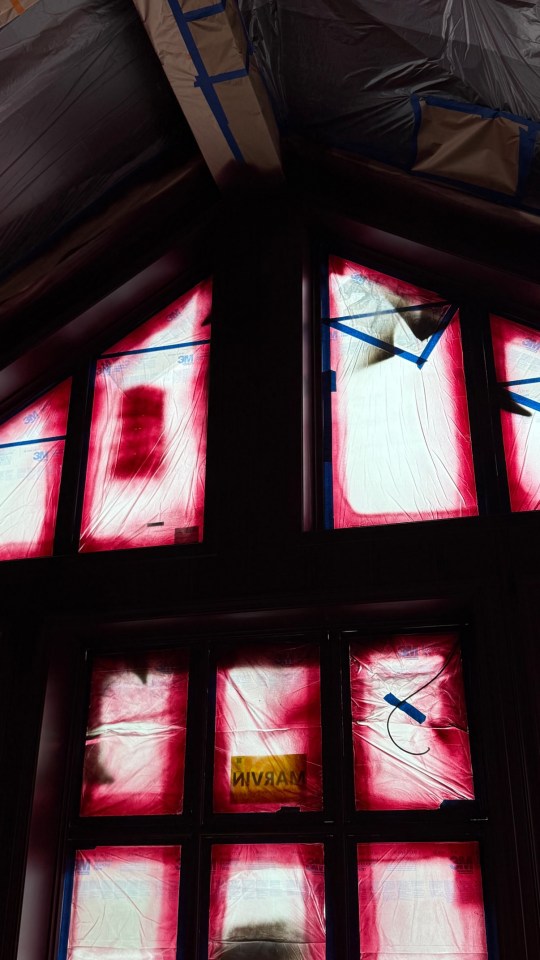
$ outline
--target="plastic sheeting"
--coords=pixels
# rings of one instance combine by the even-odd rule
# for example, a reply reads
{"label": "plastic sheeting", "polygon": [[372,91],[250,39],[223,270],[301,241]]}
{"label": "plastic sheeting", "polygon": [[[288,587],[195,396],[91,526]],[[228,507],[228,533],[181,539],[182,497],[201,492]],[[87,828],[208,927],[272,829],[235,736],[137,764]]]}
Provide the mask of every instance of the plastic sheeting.
{"label": "plastic sheeting", "polygon": [[180,882],[180,847],[151,846],[117,847],[112,846],[78,851],[76,856],[69,933],[66,960],[176,960],[179,886]]}
{"label": "plastic sheeting", "polygon": [[212,847],[209,941],[209,960],[319,960],[326,960],[324,880],[324,852],[322,844],[220,844]]}
{"label": "plastic sheeting", "polygon": [[64,451],[71,381],[67,379],[0,426],[0,560],[47,556],[52,554]]}
{"label": "plastic sheeting", "polygon": [[198,542],[202,540],[203,530],[211,293],[211,281],[207,280],[112,347],[97,363],[80,544],[80,552]]}
{"label": "plastic sheeting", "polygon": [[391,957],[413,960],[432,960],[437,957],[447,960],[487,960],[486,934],[478,843],[472,842],[431,842],[427,843],[379,843],[358,845],[360,943],[362,960],[387,960]]}
{"label": "plastic sheeting", "polygon": [[406,168],[415,160],[415,125],[414,96],[434,95],[451,102],[478,104],[539,121],[540,82],[537,5],[531,0],[425,0],[409,3],[391,0],[309,0],[239,0],[257,56],[272,91],[283,129]]}
{"label": "plastic sheeting", "polygon": [[474,799],[472,771],[458,636],[453,633],[431,635],[396,635],[351,645],[350,664],[356,808],[373,810],[434,809],[446,801]]}
{"label": "plastic sheeting", "polygon": [[496,374],[499,384],[500,412],[511,508],[516,512],[540,509],[540,332],[494,315],[491,322]]}
{"label": "plastic sheeting", "polygon": [[330,318],[323,316],[323,382],[325,393],[326,525],[337,528],[469,516],[478,514],[459,322],[456,309],[434,293],[336,257],[329,258]]}
{"label": "plastic sheeting", "polygon": [[98,657],[94,663],[92,674],[81,803],[82,816],[176,814],[182,812],[188,683],[188,654],[184,649],[166,652],[138,654],[128,658]]}
{"label": "plastic sheeting", "polygon": [[319,651],[317,647],[276,644],[261,648],[244,647],[219,659],[217,673],[214,778],[214,808],[216,812],[243,813],[276,811],[283,807],[297,807],[301,810],[320,810],[322,806],[322,779]]}

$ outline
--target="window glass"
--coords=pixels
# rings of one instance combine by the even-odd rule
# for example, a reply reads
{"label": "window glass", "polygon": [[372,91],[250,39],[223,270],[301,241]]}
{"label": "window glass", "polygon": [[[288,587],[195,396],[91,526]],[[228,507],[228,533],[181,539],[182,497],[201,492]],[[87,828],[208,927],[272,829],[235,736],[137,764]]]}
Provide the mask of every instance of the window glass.
{"label": "window glass", "polygon": [[324,852],[322,844],[287,843],[283,844],[219,844],[212,847],[209,941],[209,960],[249,960],[256,957],[271,960],[325,960]]}
{"label": "window glass", "polygon": [[80,850],[76,853],[66,960],[170,960],[177,960],[177,928],[180,873],[180,847],[136,846],[130,847],[108,846],[87,850]]}
{"label": "window glass", "polygon": [[64,450],[71,382],[67,379],[0,426],[0,560],[52,555]]}
{"label": "window glass", "polygon": [[491,319],[495,366],[499,389],[500,411],[511,507],[514,512],[539,510],[540,504],[540,333],[530,328],[493,315]]}
{"label": "window glass", "polygon": [[211,283],[207,280],[115,345],[97,362],[80,544],[81,552],[198,542],[203,538],[203,527],[211,297]]}
{"label": "window glass", "polygon": [[432,960],[437,957],[452,960],[487,960],[486,934],[478,843],[474,842],[432,842],[428,843],[375,843],[358,845],[358,871],[361,959],[382,960],[405,957],[417,960]]}
{"label": "window glass", "polygon": [[181,651],[147,653],[127,658],[100,657],[95,660],[92,674],[87,736],[85,750],[81,811],[82,816],[164,814],[176,814],[182,811],[188,680],[187,652]]}
{"label": "window glass", "polygon": [[453,633],[432,635],[395,635],[352,644],[350,650],[352,717],[356,808],[365,810],[435,809],[450,801],[474,799],[474,792],[461,663],[459,637]]}
{"label": "window glass", "polygon": [[457,309],[434,293],[348,261],[331,256],[329,267],[329,316],[323,316],[322,345],[325,428],[325,526],[339,528],[468,516],[478,514],[459,322]]}
{"label": "window glass", "polygon": [[214,780],[214,811],[238,813],[276,811],[284,807],[297,807],[303,810],[320,810],[322,806],[320,671],[318,648],[308,645],[275,644],[263,647],[245,647],[219,659],[217,672]]}

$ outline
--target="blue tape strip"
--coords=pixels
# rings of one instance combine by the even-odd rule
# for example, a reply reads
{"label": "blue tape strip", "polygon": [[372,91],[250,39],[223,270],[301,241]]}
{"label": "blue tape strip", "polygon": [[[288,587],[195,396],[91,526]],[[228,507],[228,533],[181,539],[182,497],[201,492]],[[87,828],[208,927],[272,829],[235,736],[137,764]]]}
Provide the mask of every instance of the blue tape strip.
{"label": "blue tape strip", "polygon": [[383,698],[386,702],[402,711],[419,723],[423,723],[426,719],[426,716],[409,703],[400,700],[391,693],[389,693]]}
{"label": "blue tape strip", "polygon": [[9,443],[0,444],[0,449],[4,449],[13,447],[17,447],[25,445],[38,444],[42,444],[66,439],[66,434],[61,436],[56,436],[30,440],[16,441]]}
{"label": "blue tape strip", "polygon": [[434,95],[425,94],[421,98],[428,104],[459,112],[477,115],[486,118],[492,119],[500,116],[501,117],[531,128],[540,126],[537,122],[528,120],[521,116],[509,112],[470,103],[448,99]]}
{"label": "blue tape strip", "polygon": [[114,353],[102,354],[98,359],[111,359],[125,356],[173,350],[207,344],[210,343],[210,339],[204,339],[202,340],[194,341],[150,348],[143,348],[129,351],[125,351]]}
{"label": "blue tape strip", "polygon": [[347,334],[352,337],[384,350],[389,353],[400,357],[418,365],[419,357],[403,349],[390,344],[384,341],[344,325],[332,320],[323,320],[323,325],[339,330]]}
{"label": "blue tape strip", "polygon": [[[329,325],[323,322],[321,326],[322,391],[323,421],[323,520],[325,529],[334,529],[332,450],[332,429],[331,366],[330,331]],[[321,313],[323,317],[328,316],[330,311],[328,265],[324,261],[321,265],[320,281],[321,287]]]}
{"label": "blue tape strip", "polygon": [[336,371],[332,370],[329,371],[330,377],[330,381],[329,388],[331,392],[336,392],[337,388],[336,379]]}
{"label": "blue tape strip", "polygon": [[226,6],[227,0],[223,0],[223,2],[219,2],[199,9],[183,13],[185,20],[189,22],[207,18],[215,15],[224,12]]}
{"label": "blue tape strip", "polygon": [[535,377],[533,378],[529,378],[518,380],[509,381],[500,383],[500,386],[506,386],[504,387],[533,383],[540,383],[540,377]]}
{"label": "blue tape strip", "polygon": [[449,305],[448,309],[444,313],[434,334],[430,337],[426,346],[422,352],[418,361],[419,366],[423,366],[435,348],[454,316],[457,310],[457,306],[453,305]]}
{"label": "blue tape strip", "polygon": [[74,878],[74,858],[72,855],[66,867],[62,900],[61,915],[58,950],[58,960],[65,960],[67,953],[71,913]]}
{"label": "blue tape strip", "polygon": [[508,395],[515,401],[521,405],[525,406],[535,411],[540,411],[540,403],[525,397],[512,391],[508,391]]}
{"label": "blue tape strip", "polygon": [[371,311],[367,313],[330,318],[324,315],[325,320],[330,319],[336,321],[363,319],[381,315],[391,315],[397,313],[414,312],[428,308],[440,306],[450,306],[449,301],[444,300],[440,301],[427,302],[398,308],[393,308],[377,311]]}
{"label": "blue tape strip", "polygon": [[245,160],[240,147],[229,127],[227,116],[215,91],[197,46],[191,34],[188,22],[179,5],[178,0],[167,0],[169,6],[177,24],[178,28],[198,73],[197,82],[230,149],[236,161],[243,164]]}
{"label": "blue tape strip", "polygon": [[333,496],[333,482],[332,463],[325,460],[324,465],[324,529],[334,529]]}
{"label": "blue tape strip", "polygon": [[[248,64],[246,67],[233,71],[225,72],[220,74],[208,76],[208,80],[213,84],[217,84],[241,78],[248,76]],[[202,87],[201,78],[197,77],[194,83],[194,87]],[[249,55],[248,57],[248,63],[249,61]]]}

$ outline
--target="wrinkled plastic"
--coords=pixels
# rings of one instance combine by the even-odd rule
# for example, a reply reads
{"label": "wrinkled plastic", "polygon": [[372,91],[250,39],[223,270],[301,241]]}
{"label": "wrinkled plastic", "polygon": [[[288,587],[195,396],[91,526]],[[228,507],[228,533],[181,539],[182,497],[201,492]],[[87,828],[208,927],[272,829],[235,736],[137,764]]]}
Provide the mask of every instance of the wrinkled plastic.
{"label": "wrinkled plastic", "polygon": [[514,512],[540,510],[540,334],[535,330],[500,317],[492,316],[491,321],[494,356],[499,396],[501,421],[511,507]]}
{"label": "wrinkled plastic", "polygon": [[209,960],[326,960],[324,880],[324,850],[322,844],[287,843],[283,844],[219,844],[212,847],[209,940]]}
{"label": "wrinkled plastic", "polygon": [[474,842],[432,842],[428,843],[378,843],[358,845],[358,869],[361,960],[387,960],[391,958],[413,960],[487,960],[486,933],[478,843]]}
{"label": "wrinkled plastic", "polygon": [[0,560],[47,556],[52,554],[64,451],[71,381],[67,379],[0,426]]}
{"label": "wrinkled plastic", "polygon": [[214,811],[229,813],[273,812],[285,807],[297,807],[301,810],[320,810],[322,806],[322,779],[319,651],[317,647],[276,644],[264,648],[244,647],[219,659],[217,673],[214,774]]}
{"label": "wrinkled plastic", "polygon": [[136,178],[147,177],[165,152],[173,149],[179,163],[193,151],[193,141],[184,118],[173,97],[131,0],[49,0],[40,2],[0,30],[0,74],[3,94],[0,115],[0,182],[0,234],[2,238],[1,274],[29,259],[55,236],[75,223],[90,210]]}
{"label": "wrinkled plastic", "polygon": [[[325,491],[333,506],[333,525],[337,528],[471,516],[478,514],[459,322],[451,307],[436,294],[356,264],[332,256],[329,267],[330,295],[330,318],[342,318],[328,329],[323,322],[323,337],[329,337],[329,364],[336,381],[331,393],[331,417],[332,491]],[[369,343],[358,335],[373,338]]]}
{"label": "wrinkled plastic", "polygon": [[77,851],[76,856],[68,943],[66,960],[176,960],[178,907],[180,876],[180,847],[150,846],[116,847],[112,846]]}
{"label": "wrinkled plastic", "polygon": [[458,635],[452,633],[430,635],[394,635],[351,645],[350,662],[355,789],[356,808],[368,810],[435,809],[446,801],[474,799],[474,790]]}
{"label": "wrinkled plastic", "polygon": [[111,348],[97,364],[80,543],[80,552],[201,542],[203,531],[211,294],[211,281],[205,281]]}
{"label": "wrinkled plastic", "polygon": [[188,684],[188,656],[185,650],[138,654],[128,658],[98,657],[94,663],[92,674],[81,802],[81,816],[113,816],[176,814],[182,812]]}
{"label": "wrinkled plastic", "polygon": [[534,2],[509,0],[419,0],[413,4],[393,0],[309,0],[239,0],[259,62],[268,79],[284,129],[402,166],[414,160],[414,114],[410,95],[432,94],[458,101],[480,104],[538,120],[540,97],[540,53],[537,40],[537,12]]}

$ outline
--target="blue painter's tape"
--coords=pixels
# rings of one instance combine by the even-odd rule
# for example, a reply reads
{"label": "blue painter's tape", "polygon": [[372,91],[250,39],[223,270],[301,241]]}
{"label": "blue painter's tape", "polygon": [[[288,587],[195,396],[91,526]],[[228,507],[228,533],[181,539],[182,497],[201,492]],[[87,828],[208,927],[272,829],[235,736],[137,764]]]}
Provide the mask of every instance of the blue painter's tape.
{"label": "blue painter's tape", "polygon": [[347,334],[352,337],[377,347],[389,353],[418,365],[419,357],[401,348],[395,346],[387,342],[371,336],[363,332],[347,326],[333,320],[323,320],[323,324]]}
{"label": "blue painter's tape", "polygon": [[66,866],[66,870],[62,900],[60,928],[58,950],[58,960],[66,960],[68,944],[74,881],[74,858],[72,854]]}
{"label": "blue painter's tape", "polygon": [[227,117],[209,76],[200,53],[191,33],[188,22],[179,5],[178,0],[168,0],[168,3],[182,37],[197,71],[198,75],[196,82],[204,95],[210,109],[236,161],[240,163],[245,162],[241,149],[229,126]]}
{"label": "blue painter's tape", "polygon": [[207,344],[210,343],[210,339],[203,339],[196,341],[186,342],[156,347],[144,348],[134,350],[103,354],[99,359],[111,359],[126,356],[173,350]]}
{"label": "blue painter's tape", "polygon": [[330,383],[329,388],[331,392],[336,392],[337,388],[336,379],[336,371],[332,370],[329,371],[330,375]]}
{"label": "blue painter's tape", "polygon": [[525,384],[534,383],[540,383],[540,377],[536,377],[534,378],[529,378],[518,380],[509,381],[501,383],[500,385],[505,387]]}
{"label": "blue painter's tape", "polygon": [[442,316],[437,329],[429,339],[418,361],[419,366],[422,366],[428,359],[451,321],[456,313],[457,307],[453,305],[449,305],[449,306]]}
{"label": "blue painter's tape", "polygon": [[[217,75],[212,75],[208,77],[209,82],[213,85],[237,79],[240,79],[248,76],[248,71],[247,66],[234,71],[225,72]],[[201,78],[197,77],[194,83],[195,87],[202,87]]]}
{"label": "blue painter's tape", "polygon": [[60,436],[56,436],[36,439],[17,441],[8,443],[0,444],[0,449],[4,449],[8,448],[34,444],[42,444],[56,441],[65,440],[67,436],[64,435]]}
{"label": "blue painter's tape", "polygon": [[328,461],[324,461],[324,525],[325,529],[334,529],[333,499],[333,486],[332,463]]}
{"label": "blue painter's tape", "polygon": [[323,318],[326,320],[339,321],[363,319],[383,315],[392,315],[390,314],[418,311],[433,307],[444,306],[450,305],[448,301],[434,301],[396,308],[391,308],[378,311],[371,311],[367,313],[328,318],[328,317]]}
{"label": "blue painter's tape", "polygon": [[183,13],[185,20],[189,22],[204,19],[224,12],[227,0],[223,0],[223,2],[219,2],[199,9]]}
{"label": "blue painter's tape", "polygon": [[389,693],[384,698],[385,701],[391,705],[401,710],[419,723],[423,723],[426,719],[426,715],[425,715],[410,704],[408,702],[400,700],[391,693]]}
{"label": "blue painter's tape", "polygon": [[519,404],[527,407],[535,411],[540,411],[540,403],[512,391],[508,391],[508,396],[512,399]]}

